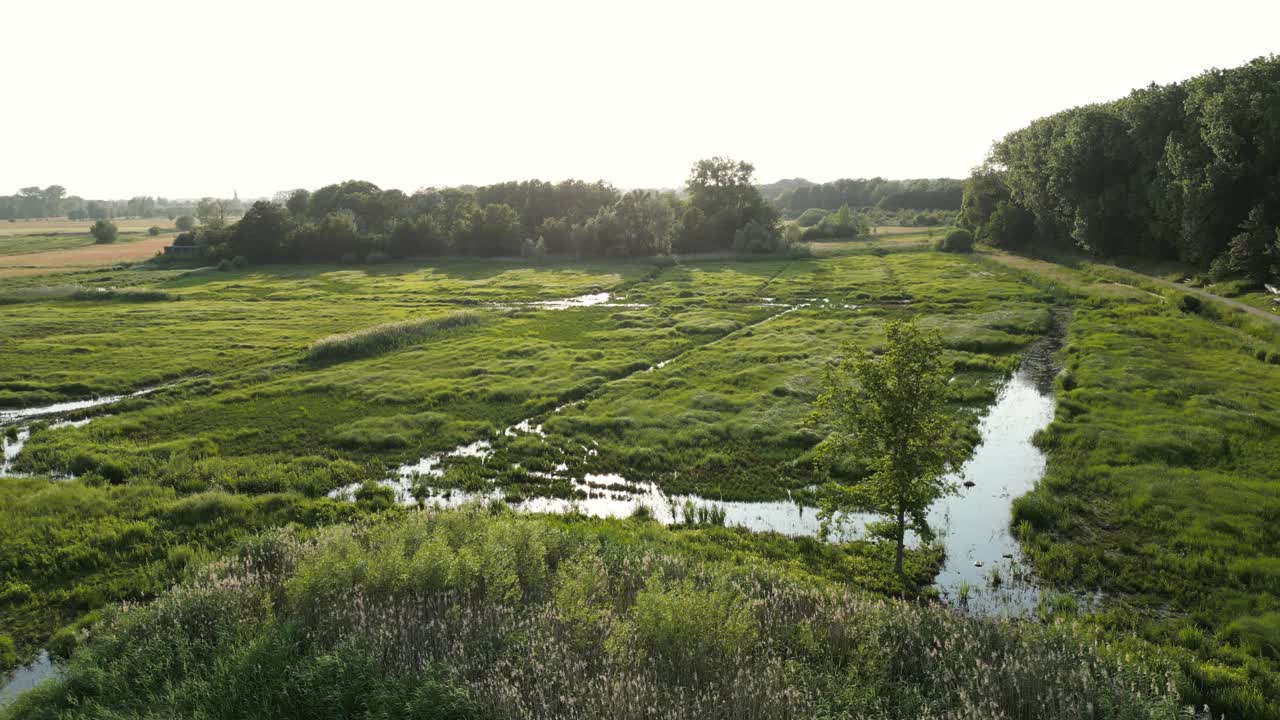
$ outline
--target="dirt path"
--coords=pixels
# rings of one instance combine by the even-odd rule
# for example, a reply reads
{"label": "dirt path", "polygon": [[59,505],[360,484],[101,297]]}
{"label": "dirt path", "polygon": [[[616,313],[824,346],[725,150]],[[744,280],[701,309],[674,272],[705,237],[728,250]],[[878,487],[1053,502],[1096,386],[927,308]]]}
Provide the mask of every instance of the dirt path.
{"label": "dirt path", "polygon": [[[1102,284],[1121,285],[1142,292],[1149,292],[1141,287],[1120,282],[1113,277],[1099,276],[1089,272],[1087,268],[1078,268],[1044,259],[1038,259],[996,251],[984,253],[985,257],[1018,270],[1035,273],[1055,282],[1077,289],[1090,284]],[[1280,313],[1275,313],[1203,290],[1113,265],[1108,265],[1094,261],[1089,261],[1094,267],[1158,286],[1183,292],[1242,311],[1276,325],[1280,325]]]}
{"label": "dirt path", "polygon": [[1280,314],[1270,312],[1235,300],[1211,293],[1202,289],[1190,287],[1185,285],[1121,268],[1114,268],[1122,272],[1134,275],[1161,286],[1195,295],[1199,297],[1217,302],[1243,311],[1277,325],[1280,325]]}
{"label": "dirt path", "polygon": [[89,269],[108,266],[123,262],[135,262],[151,258],[163,248],[173,242],[172,236],[160,236],[139,241],[101,245],[91,245],[79,248],[9,256],[0,256],[0,277],[51,273]]}

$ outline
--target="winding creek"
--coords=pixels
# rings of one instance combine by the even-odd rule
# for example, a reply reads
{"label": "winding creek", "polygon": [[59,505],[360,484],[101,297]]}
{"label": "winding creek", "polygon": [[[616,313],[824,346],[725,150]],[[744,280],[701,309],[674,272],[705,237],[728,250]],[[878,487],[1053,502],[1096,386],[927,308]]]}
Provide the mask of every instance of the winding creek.
{"label": "winding creek", "polygon": [[[1023,561],[1020,545],[1009,529],[1013,500],[1031,490],[1045,470],[1045,456],[1033,443],[1035,433],[1049,425],[1055,414],[1052,355],[1060,343],[1058,331],[1030,345],[1017,372],[1001,388],[979,424],[980,442],[960,473],[953,477],[959,491],[933,505],[928,519],[945,544],[946,558],[934,585],[950,602],[978,614],[1021,615],[1036,609],[1042,593]],[[793,536],[817,536],[820,525],[815,507],[791,501],[725,501],[693,495],[667,495],[655,483],[633,482],[619,474],[586,474],[581,478],[563,478],[564,465],[543,476],[567,479],[585,497],[577,499],[534,497],[510,503],[518,511],[550,513],[578,512],[597,517],[627,517],[643,504],[663,524],[679,523],[685,503],[718,508],[724,512],[726,525]],[[416,479],[442,477],[448,457],[490,457],[493,448],[488,440],[480,440],[397,467],[383,483],[394,489],[401,504],[416,505],[411,489]],[[467,503],[505,499],[500,488],[481,493],[431,487],[425,505],[452,509]],[[871,515],[845,516],[833,540],[860,538]],[[545,434],[535,419],[527,419],[504,430],[503,435]],[[352,499],[358,484],[331,492],[331,497]],[[583,447],[584,454],[595,454],[595,449]],[[656,370],[669,360],[643,371]]]}
{"label": "winding creek", "polygon": [[0,447],[4,451],[0,463],[0,477],[23,475],[14,471],[14,462],[30,436],[29,422],[48,419],[48,429],[52,430],[67,427],[80,427],[91,422],[92,418],[70,420],[59,417],[74,412],[113,404],[125,399],[144,396],[165,387],[159,386],[119,395],[101,396],[84,400],[64,402],[45,406],[6,410],[0,410]]}
{"label": "winding creek", "polygon": [[[1042,592],[1023,564],[1020,548],[1009,527],[1013,500],[1031,490],[1045,469],[1045,457],[1032,442],[1033,435],[1052,421],[1055,409],[1052,356],[1060,341],[1060,329],[1029,347],[1017,372],[1001,388],[996,399],[980,423],[980,443],[960,474],[965,482],[958,493],[937,503],[928,516],[946,546],[946,559],[934,584],[948,601],[979,614],[1021,615],[1036,608]],[[666,495],[656,484],[631,482],[617,474],[588,474],[569,482],[587,496],[582,499],[528,498],[512,505],[519,511],[554,513],[575,511],[598,517],[627,517],[643,504],[664,524],[678,523],[685,502],[723,509],[726,525],[793,536],[817,536],[819,525],[815,507],[789,501],[751,502],[717,500],[693,495]],[[50,429],[84,425],[92,419],[59,419],[67,414],[148,394],[160,388],[149,388],[132,393],[16,410],[0,410],[0,427],[16,430],[15,435],[4,434],[0,476],[14,476],[13,464],[29,435],[29,422],[48,419]],[[394,469],[383,483],[394,488],[401,503],[416,504],[410,492],[415,478],[442,477],[445,458],[464,456],[487,458],[492,452],[491,442],[481,439]],[[35,661],[12,672],[0,684],[0,707],[42,679],[56,675],[58,667],[43,650]],[[500,490],[485,493],[439,490],[426,500],[427,506],[454,507],[470,502],[503,498]],[[535,304],[547,310],[611,304],[608,292]],[[834,539],[859,537],[869,517],[848,517]],[[544,434],[541,424],[531,417],[506,429],[503,435]],[[357,485],[331,492],[333,498],[351,498]],[[810,304],[802,302],[760,321],[758,325]],[[677,358],[670,358],[640,372],[659,370]],[[583,447],[583,453],[595,454],[594,448]],[[566,471],[562,464],[551,475]]]}

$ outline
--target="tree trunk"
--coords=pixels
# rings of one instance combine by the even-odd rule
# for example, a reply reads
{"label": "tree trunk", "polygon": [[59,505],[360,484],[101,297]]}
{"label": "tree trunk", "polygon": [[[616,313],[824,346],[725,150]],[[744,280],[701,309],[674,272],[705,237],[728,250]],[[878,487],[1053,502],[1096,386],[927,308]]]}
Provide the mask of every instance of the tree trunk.
{"label": "tree trunk", "polygon": [[900,578],[904,578],[903,564],[904,552],[905,530],[905,508],[900,504],[897,512],[896,543],[895,571]]}

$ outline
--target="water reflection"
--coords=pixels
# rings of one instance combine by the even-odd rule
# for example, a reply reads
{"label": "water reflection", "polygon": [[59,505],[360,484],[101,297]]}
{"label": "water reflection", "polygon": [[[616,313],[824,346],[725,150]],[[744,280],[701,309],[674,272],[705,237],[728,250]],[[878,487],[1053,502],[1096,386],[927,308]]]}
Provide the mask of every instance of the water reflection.
{"label": "water reflection", "polygon": [[60,675],[60,667],[54,663],[46,651],[42,650],[33,662],[28,665],[21,666],[4,677],[4,681],[0,688],[0,708],[11,702],[21,693],[30,689],[43,680]]}

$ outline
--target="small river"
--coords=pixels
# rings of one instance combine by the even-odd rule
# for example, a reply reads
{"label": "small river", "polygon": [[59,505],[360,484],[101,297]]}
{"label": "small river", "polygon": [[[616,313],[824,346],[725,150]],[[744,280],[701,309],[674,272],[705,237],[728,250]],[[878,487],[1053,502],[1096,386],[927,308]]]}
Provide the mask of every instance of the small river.
{"label": "small river", "polygon": [[[1022,560],[1020,546],[1010,530],[1012,500],[1030,491],[1044,472],[1045,456],[1032,442],[1033,435],[1052,421],[1055,409],[1052,356],[1058,342],[1056,334],[1032,344],[1017,372],[1000,389],[996,399],[979,423],[980,443],[955,479],[959,492],[936,503],[929,513],[929,521],[945,545],[946,558],[934,584],[947,600],[979,614],[1021,615],[1036,609],[1041,593]],[[597,517],[627,517],[644,504],[660,523],[679,523],[686,502],[723,509],[726,525],[793,536],[817,536],[820,525],[815,507],[785,500],[764,502],[726,501],[692,495],[666,495],[656,484],[632,482],[618,474],[587,474],[581,478],[567,478],[584,499],[528,498],[512,504],[514,509],[526,512],[560,513],[574,511]],[[489,441],[481,440],[398,467],[384,484],[394,488],[401,503],[413,505],[411,490],[415,477],[441,477],[447,457],[488,457],[493,450]],[[503,499],[501,490],[477,493],[437,488],[425,503],[432,507],[453,508],[472,502]],[[856,539],[874,516],[848,515],[831,537],[836,540]],[[504,435],[543,434],[542,426],[526,420],[504,430]],[[331,497],[351,498],[358,484],[332,492]],[[562,465],[543,477],[562,478]],[[587,455],[595,454],[594,448],[582,448]]]}
{"label": "small river", "polygon": [[[944,542],[947,556],[934,584],[946,599],[975,613],[990,615],[1021,615],[1033,611],[1042,592],[1024,565],[1019,544],[1010,531],[1012,500],[1030,491],[1045,470],[1045,457],[1032,442],[1033,435],[1052,421],[1055,410],[1052,356],[1061,340],[1059,331],[1030,346],[1018,371],[1003,385],[980,425],[980,443],[956,480],[965,482],[956,495],[945,498],[930,509],[929,520]],[[722,501],[691,495],[667,495],[652,483],[633,483],[615,474],[589,474],[570,481],[588,497],[572,501],[556,498],[529,498],[513,506],[520,511],[561,513],[573,510],[597,517],[628,517],[641,504],[651,509],[656,520],[668,525],[679,521],[685,501],[723,509],[727,525],[794,536],[815,536],[820,528],[815,507],[787,501],[758,502]],[[0,410],[0,427],[21,425],[16,438],[4,437],[0,476],[12,474],[12,465],[29,434],[24,422],[109,404],[153,392],[153,388],[127,394],[18,410]],[[409,491],[414,477],[440,477],[446,456],[488,457],[491,443],[481,440],[398,467],[385,483],[395,489],[402,503],[414,504]],[[42,679],[57,674],[57,667],[43,650],[33,663],[16,669],[0,685],[0,707]],[[427,500],[427,505],[453,508],[472,501],[502,498],[501,491],[477,494],[458,491],[443,491]],[[857,538],[869,517],[850,517],[835,539]],[[602,293],[550,306],[554,309],[605,304],[610,297]],[[541,426],[530,418],[507,429],[504,435],[544,434]],[[50,428],[84,425],[89,419],[51,421]],[[350,498],[357,485],[336,490],[331,496]],[[584,453],[595,454],[595,449],[583,447]],[[1002,580],[993,584],[993,572]],[[660,369],[668,360],[648,370]]]}

